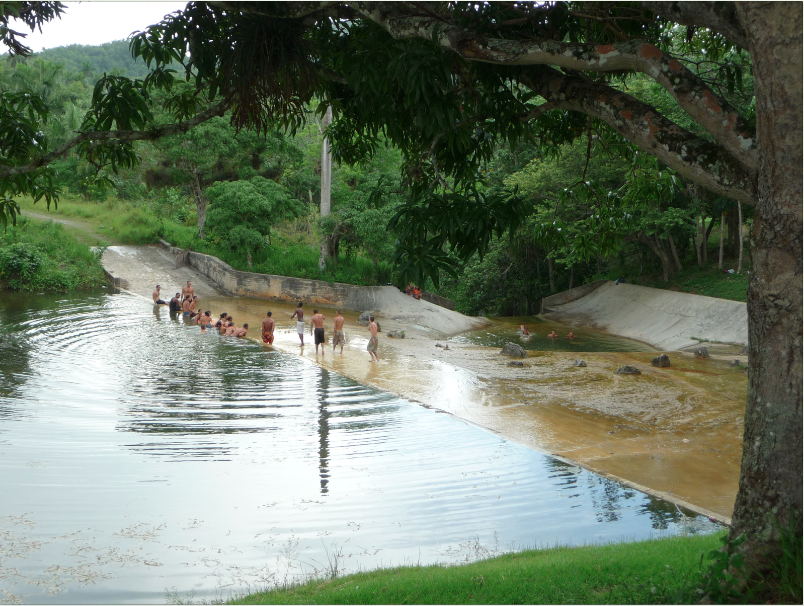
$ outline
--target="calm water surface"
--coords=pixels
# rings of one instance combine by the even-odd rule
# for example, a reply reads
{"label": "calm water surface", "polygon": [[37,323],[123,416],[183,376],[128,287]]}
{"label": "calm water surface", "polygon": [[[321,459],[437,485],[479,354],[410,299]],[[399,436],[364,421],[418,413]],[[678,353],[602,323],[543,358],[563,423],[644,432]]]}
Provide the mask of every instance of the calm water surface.
{"label": "calm water surface", "polygon": [[[652,352],[656,350],[645,343],[596,331],[581,327],[572,327],[535,316],[525,316],[521,317],[500,317],[490,318],[492,326],[453,337],[449,340],[484,346],[502,348],[506,343],[511,342],[518,344],[527,350],[550,351],[601,352]],[[521,324],[525,324],[532,336],[525,338],[521,337],[518,331]],[[549,338],[550,331],[555,331],[559,337]],[[575,339],[568,339],[567,335],[571,331],[575,334]]]}
{"label": "calm water surface", "polygon": [[384,565],[469,561],[518,547],[645,538],[659,534],[713,529],[706,520],[682,518],[674,507],[498,437],[459,420],[343,378],[292,355],[268,351],[254,343],[204,333],[168,316],[155,317],[150,306],[131,296],[99,293],[67,296],[0,294],[0,590],[3,601],[35,603],[165,603],[167,590],[182,598],[215,599],[337,569],[341,574]]}

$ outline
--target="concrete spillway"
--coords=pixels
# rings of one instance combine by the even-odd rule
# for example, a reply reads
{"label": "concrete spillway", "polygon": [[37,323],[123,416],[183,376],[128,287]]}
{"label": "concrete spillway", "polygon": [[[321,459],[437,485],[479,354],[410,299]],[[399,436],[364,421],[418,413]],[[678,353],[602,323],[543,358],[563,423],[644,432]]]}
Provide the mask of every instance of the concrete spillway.
{"label": "concrete spillway", "polygon": [[563,293],[545,299],[544,311],[546,316],[565,323],[575,322],[604,330],[610,333],[642,341],[662,350],[675,350],[697,345],[699,340],[728,343],[747,343],[748,337],[746,304],[717,298],[605,281],[589,292],[578,291],[579,299]]}

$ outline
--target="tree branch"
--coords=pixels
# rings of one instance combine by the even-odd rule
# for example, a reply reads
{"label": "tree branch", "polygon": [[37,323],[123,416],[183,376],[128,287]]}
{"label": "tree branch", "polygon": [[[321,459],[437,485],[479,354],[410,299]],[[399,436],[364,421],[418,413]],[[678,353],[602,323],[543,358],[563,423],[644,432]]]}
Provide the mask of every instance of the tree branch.
{"label": "tree branch", "polygon": [[547,66],[536,66],[524,83],[556,108],[580,112],[601,119],[627,139],[654,156],[684,177],[714,192],[751,205],[756,203],[756,172],[749,171],[730,154],[719,145],[696,136],[661,115],[655,108],[607,85],[564,74]]}
{"label": "tree branch", "polygon": [[651,44],[638,39],[613,45],[575,44],[546,40],[511,40],[481,36],[431,17],[405,14],[406,3],[358,2],[354,6],[360,14],[381,26],[395,39],[413,38],[417,37],[436,41],[441,47],[452,51],[468,60],[505,65],[549,65],[574,70],[604,72],[631,70],[643,73],[665,88],[681,107],[745,166],[748,171],[755,172],[757,168],[756,133],[754,127],[724,99],[720,97],[700,78],[675,59]]}
{"label": "tree branch", "polygon": [[18,166],[11,166],[0,164],[0,178],[29,173],[43,167],[82,143],[87,141],[104,142],[114,141],[119,142],[128,142],[140,140],[147,140],[152,141],[163,137],[181,133],[185,133],[195,126],[215,117],[224,115],[229,105],[227,101],[223,101],[183,122],[163,126],[144,131],[130,130],[90,131],[84,132],[54,150],[35,159],[26,165]]}
{"label": "tree branch", "polygon": [[749,47],[748,38],[737,14],[734,2],[695,1],[691,2],[658,1],[640,3],[644,8],[665,19],[683,25],[704,27],[719,33],[732,42],[747,50]]}

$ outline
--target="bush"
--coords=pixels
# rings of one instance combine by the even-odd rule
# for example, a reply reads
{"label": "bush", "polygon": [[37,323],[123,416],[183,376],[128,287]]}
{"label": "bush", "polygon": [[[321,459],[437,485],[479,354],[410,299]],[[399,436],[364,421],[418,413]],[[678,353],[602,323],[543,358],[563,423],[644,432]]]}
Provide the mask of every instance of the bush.
{"label": "bush", "polygon": [[0,278],[7,279],[21,278],[27,280],[29,280],[37,273],[43,262],[43,258],[42,254],[37,247],[29,243],[18,242],[20,243],[13,243],[0,249]]}

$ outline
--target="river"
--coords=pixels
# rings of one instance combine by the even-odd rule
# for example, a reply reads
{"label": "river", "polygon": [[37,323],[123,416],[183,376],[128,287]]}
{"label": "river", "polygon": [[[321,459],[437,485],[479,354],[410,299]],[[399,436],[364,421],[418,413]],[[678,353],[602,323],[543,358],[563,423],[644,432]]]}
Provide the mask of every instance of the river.
{"label": "river", "polygon": [[8,603],[164,603],[168,596],[212,600],[305,578],[402,564],[459,563],[525,547],[641,539],[680,532],[708,532],[717,527],[704,517],[681,514],[676,507],[505,439],[448,415],[350,380],[299,356],[265,349],[255,343],[201,332],[168,313],[156,314],[137,297],[103,292],[63,295],[0,294],[0,586]]}

